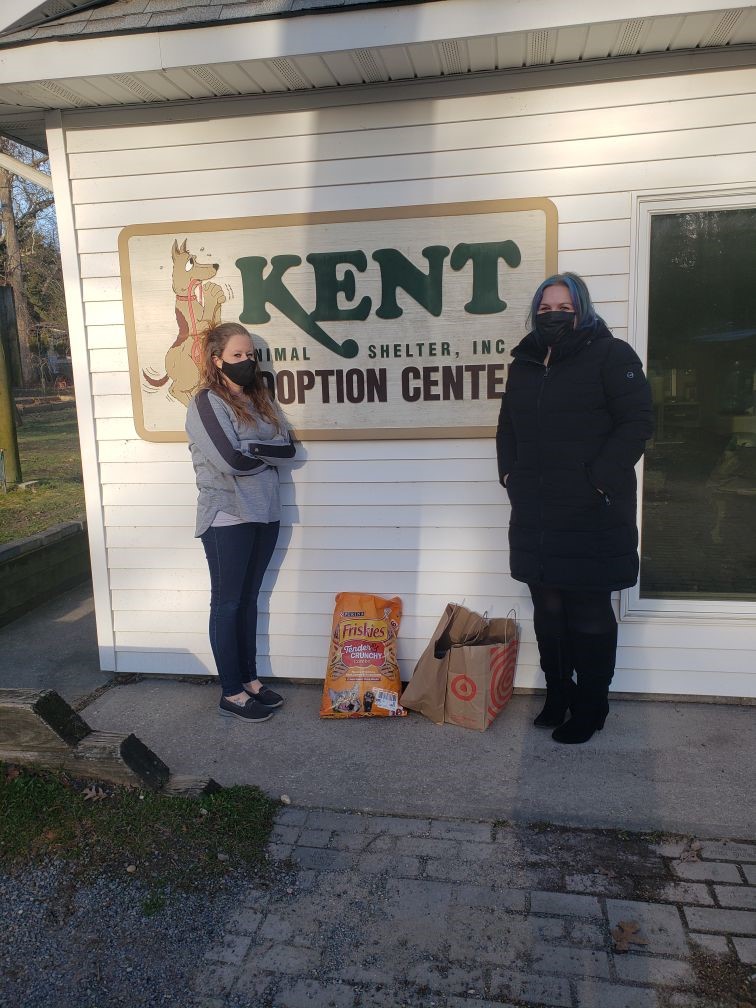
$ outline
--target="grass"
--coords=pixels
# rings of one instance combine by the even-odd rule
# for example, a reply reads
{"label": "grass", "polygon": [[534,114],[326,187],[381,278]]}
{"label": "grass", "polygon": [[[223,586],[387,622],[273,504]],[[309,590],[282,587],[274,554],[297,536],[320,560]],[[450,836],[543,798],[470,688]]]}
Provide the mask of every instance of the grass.
{"label": "grass", "polygon": [[27,416],[17,431],[23,481],[39,480],[39,485],[25,490],[13,489],[4,495],[0,489],[0,544],[35,534],[62,522],[82,520],[85,514],[83,485],[75,407],[72,403],[69,408],[54,412]]}
{"label": "grass", "polygon": [[[159,912],[166,903],[159,890],[164,886],[195,888],[223,875],[241,861],[250,865],[261,864],[278,804],[254,787],[233,787],[199,798],[171,797],[152,792],[98,783],[93,789],[87,782],[74,780],[62,773],[30,769],[0,763],[0,867],[8,867],[49,855],[71,860],[82,873],[106,871],[129,874],[157,890],[146,900],[142,911],[148,916]],[[102,797],[88,799],[93,790]]]}

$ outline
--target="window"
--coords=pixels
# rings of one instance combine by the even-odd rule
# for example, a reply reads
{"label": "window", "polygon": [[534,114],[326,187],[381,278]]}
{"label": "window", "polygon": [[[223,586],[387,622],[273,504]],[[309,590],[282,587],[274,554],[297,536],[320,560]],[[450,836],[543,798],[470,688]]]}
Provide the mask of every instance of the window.
{"label": "window", "polygon": [[647,368],[654,398],[656,433],[646,452],[643,481],[641,574],[637,600],[643,609],[643,599],[756,601],[756,206],[706,207],[650,213],[645,223],[649,245],[647,311]]}

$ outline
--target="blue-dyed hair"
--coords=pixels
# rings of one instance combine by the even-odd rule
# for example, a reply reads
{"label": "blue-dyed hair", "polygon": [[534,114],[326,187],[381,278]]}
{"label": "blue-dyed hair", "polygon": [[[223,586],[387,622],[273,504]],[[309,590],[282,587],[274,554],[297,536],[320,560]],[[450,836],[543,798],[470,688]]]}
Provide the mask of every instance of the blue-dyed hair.
{"label": "blue-dyed hair", "polygon": [[565,273],[552,275],[541,283],[537,289],[532,300],[528,318],[529,324],[533,324],[545,289],[554,285],[564,285],[569,290],[576,314],[576,328],[580,329],[588,327],[593,328],[599,319],[594,307],[587,287],[584,280],[577,274],[569,272]]}

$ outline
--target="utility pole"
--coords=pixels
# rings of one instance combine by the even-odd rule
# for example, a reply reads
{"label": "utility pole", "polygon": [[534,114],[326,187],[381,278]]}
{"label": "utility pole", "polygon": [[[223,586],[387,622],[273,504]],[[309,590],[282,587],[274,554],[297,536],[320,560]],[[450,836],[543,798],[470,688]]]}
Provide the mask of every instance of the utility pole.
{"label": "utility pole", "polygon": [[15,484],[20,483],[22,478],[16,431],[14,403],[11,390],[10,375],[6,360],[2,339],[0,339],[0,449],[4,451],[5,473],[5,479],[8,484]]}

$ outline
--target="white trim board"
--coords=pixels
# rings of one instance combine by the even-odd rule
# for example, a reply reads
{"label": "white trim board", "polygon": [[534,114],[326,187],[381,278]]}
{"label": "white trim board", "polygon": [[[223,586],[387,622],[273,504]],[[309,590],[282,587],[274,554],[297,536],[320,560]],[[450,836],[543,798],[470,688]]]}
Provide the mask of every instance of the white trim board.
{"label": "white trim board", "polygon": [[100,665],[102,671],[115,671],[116,665],[110,590],[105,543],[105,535],[93,405],[92,386],[86,342],[82,286],[79,270],[76,232],[61,112],[53,111],[46,115],[46,128],[60,242],[64,285],[76,395],[76,401],[86,508]]}
{"label": "white trim board", "polygon": [[[756,185],[743,186],[727,186],[632,193],[630,265],[631,284],[628,325],[628,340],[646,364],[648,353],[648,325],[651,221],[654,215],[678,212],[756,207]],[[713,628],[734,621],[756,627],[756,602],[736,600],[702,599],[658,599],[640,598],[640,580],[635,586],[621,593],[620,610],[622,621],[655,620],[684,624],[705,622]],[[638,525],[642,543],[643,468],[641,463],[639,474],[638,501]]]}

